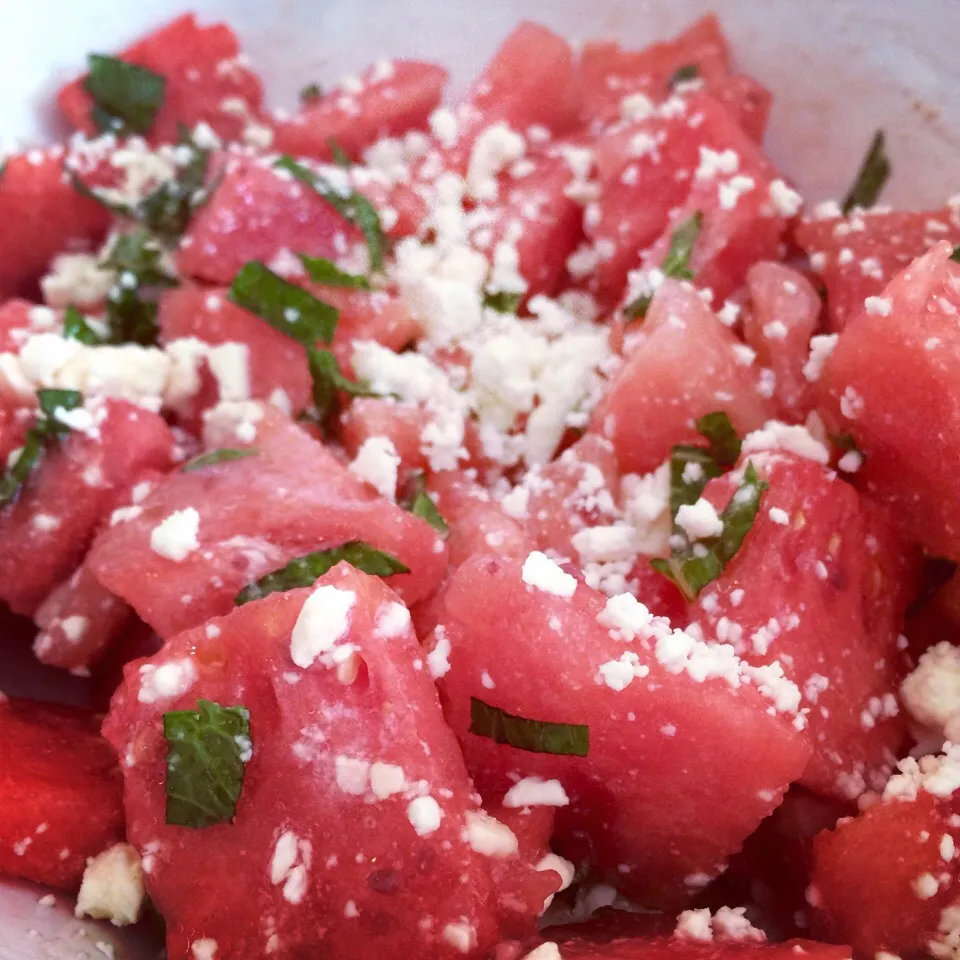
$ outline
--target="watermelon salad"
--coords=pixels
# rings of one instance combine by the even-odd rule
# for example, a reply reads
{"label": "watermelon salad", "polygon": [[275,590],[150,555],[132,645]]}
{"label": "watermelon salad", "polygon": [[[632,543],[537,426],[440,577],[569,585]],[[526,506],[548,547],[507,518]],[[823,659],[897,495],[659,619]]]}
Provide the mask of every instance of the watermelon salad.
{"label": "watermelon salad", "polygon": [[0,180],[0,588],[8,652],[26,632],[41,664],[88,678],[86,708],[0,695],[0,872],[70,897],[78,914],[121,925],[163,922],[168,960],[358,960],[386,955],[427,960],[893,960],[960,959],[960,195],[934,211],[893,211],[878,205],[897,145],[880,130],[834,201],[810,207],[762,147],[772,94],[737,68],[715,17],[641,51],[603,40],[578,47],[533,22],[517,26],[460,101],[444,100],[445,69],[415,60],[382,61],[332,87],[306,86],[296,110],[271,110],[233,31],[183,15],[118,54],[91,54],[86,73],[60,90],[56,105],[74,131],[64,143],[8,156]]}

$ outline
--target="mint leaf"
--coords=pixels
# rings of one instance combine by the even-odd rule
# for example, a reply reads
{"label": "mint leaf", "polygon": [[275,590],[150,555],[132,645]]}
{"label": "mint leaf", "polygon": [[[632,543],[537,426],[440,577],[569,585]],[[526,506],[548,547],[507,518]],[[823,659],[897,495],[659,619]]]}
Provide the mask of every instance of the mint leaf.
{"label": "mint leaf", "polygon": [[113,57],[91,54],[88,59],[89,71],[83,82],[83,87],[95,102],[90,117],[101,132],[148,134],[164,101],[166,85],[165,77],[144,68]]}
{"label": "mint leaf", "polygon": [[676,584],[690,602],[694,600],[706,585],[718,578],[739,550],[756,517],[767,483],[759,481],[752,463],[748,463],[744,472],[744,480],[719,518],[723,523],[723,531],[720,535],[690,543],[682,533],[675,530],[674,536],[684,539],[682,545],[674,549],[669,559],[655,559],[650,562],[653,568]]}
{"label": "mint leaf", "polygon": [[334,164],[345,169],[353,166],[353,161],[347,153],[335,138],[331,136],[327,141],[329,146]]}
{"label": "mint leaf", "polygon": [[697,65],[693,64],[687,64],[678,68],[672,75],[669,80],[669,86],[671,90],[682,83],[691,81],[699,77],[699,69]]}
{"label": "mint leaf", "polygon": [[159,294],[163,289],[176,286],[178,281],[163,268],[163,250],[159,243],[143,229],[116,238],[107,256],[99,265],[103,268],[117,270],[117,280],[106,296],[106,318],[110,331],[109,342],[114,343],[136,343],[142,345],[155,344],[159,330],[157,319]]}
{"label": "mint leaf", "polygon": [[[694,275],[690,267],[690,261],[694,247],[701,231],[703,216],[698,210],[689,218],[675,228],[671,235],[671,242],[661,268],[664,275],[678,279],[693,279]],[[653,297],[653,293],[644,293],[637,297],[624,308],[623,313],[630,320],[645,318]]]}
{"label": "mint leaf", "polygon": [[284,155],[275,162],[274,166],[289,173],[312,189],[332,206],[346,219],[358,227],[364,235],[369,253],[371,268],[374,272],[382,270],[387,243],[377,211],[367,199],[357,192],[342,194],[322,177],[295,161],[290,156]]}
{"label": "mint leaf", "polygon": [[446,537],[449,532],[449,528],[433,500],[427,492],[425,478],[422,471],[415,476],[411,495],[404,507],[411,513],[423,519],[433,527],[441,536]]}
{"label": "mint leaf", "polygon": [[352,274],[343,271],[328,259],[315,257],[300,253],[298,257],[302,263],[311,281],[322,285],[367,290],[371,289],[370,282],[366,277]]}
{"label": "mint leaf", "polygon": [[471,714],[470,733],[523,750],[535,753],[586,757],[589,752],[589,729],[587,725],[565,724],[534,720],[515,715],[471,696],[470,704]]}
{"label": "mint leaf", "polygon": [[715,411],[699,418],[696,423],[697,430],[704,438],[708,440],[710,453],[717,463],[723,466],[733,466],[739,457],[741,448],[741,441],[727,413],[723,411]]}
{"label": "mint leaf", "polygon": [[251,601],[260,599],[270,594],[309,586],[339,563],[345,561],[359,570],[374,576],[385,577],[400,573],[409,573],[409,568],[391,554],[381,551],[362,541],[350,541],[339,547],[314,552],[293,560],[284,567],[259,579],[242,590],[235,599],[235,604],[239,606]]}
{"label": "mint leaf", "polygon": [[338,310],[316,298],[306,290],[280,277],[258,261],[250,261],[244,265],[233,281],[228,296],[231,301],[262,318],[277,330],[309,348],[321,341],[328,344],[332,341],[339,315]]}
{"label": "mint leaf", "polygon": [[873,138],[856,177],[841,206],[842,211],[845,215],[855,208],[867,209],[874,206],[891,172],[891,165],[885,151],[885,133],[878,129]]}
{"label": "mint leaf", "polygon": [[484,294],[483,301],[483,306],[496,310],[498,312],[508,314],[515,313],[522,302],[523,298],[523,294],[519,293],[511,293],[504,291],[498,291],[494,293],[488,292]]}
{"label": "mint leaf", "polygon": [[103,341],[89,324],[84,315],[73,305],[68,305],[64,315],[63,338],[72,339],[90,345],[98,345]]}
{"label": "mint leaf", "polygon": [[166,783],[166,823],[195,829],[233,821],[242,789],[246,763],[252,751],[248,710],[241,706],[224,707],[216,702],[200,699],[196,710],[171,711],[163,715],[164,736],[168,744]]}
{"label": "mint leaf", "polygon": [[83,397],[78,391],[53,389],[37,390],[39,414],[33,427],[27,431],[23,445],[15,458],[0,479],[0,506],[6,505],[17,497],[23,485],[39,462],[46,448],[60,437],[70,432],[69,426],[56,418],[56,410],[61,409],[69,411],[82,405]]}
{"label": "mint leaf", "polygon": [[253,448],[236,449],[230,448],[221,448],[193,458],[183,464],[181,468],[181,472],[190,472],[221,463],[228,462],[257,455],[259,451]]}
{"label": "mint leaf", "polygon": [[316,83],[310,83],[301,88],[299,92],[299,99],[302,104],[308,105],[320,100],[325,96],[321,86]]}
{"label": "mint leaf", "polygon": [[960,263],[960,245],[955,246],[949,259],[955,262]]}

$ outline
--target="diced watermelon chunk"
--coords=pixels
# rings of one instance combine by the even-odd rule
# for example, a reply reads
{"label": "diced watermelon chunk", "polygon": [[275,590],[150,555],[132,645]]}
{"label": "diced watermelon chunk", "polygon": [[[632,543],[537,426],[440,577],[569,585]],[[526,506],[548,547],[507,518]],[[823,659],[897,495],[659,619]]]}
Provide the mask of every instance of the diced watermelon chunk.
{"label": "diced watermelon chunk", "polygon": [[842,819],[834,830],[821,833],[814,841],[814,873],[809,897],[822,935],[847,942],[862,956],[873,956],[880,950],[903,956],[927,954],[928,944],[936,939],[941,913],[958,897],[957,868],[952,860],[960,835],[955,825],[956,799],[941,799],[922,790],[913,801],[879,803],[854,818]]}
{"label": "diced watermelon chunk", "polygon": [[0,597],[15,612],[30,616],[54,587],[66,579],[79,566],[96,531],[136,479],[146,470],[168,468],[172,459],[173,437],[162,417],[125,401],[109,400],[104,405],[105,417],[97,427],[98,437],[75,432],[66,437],[55,450],[45,455],[34,469],[17,499],[0,510]]}
{"label": "diced watermelon chunk", "polygon": [[761,261],[752,265],[747,272],[746,280],[750,298],[750,309],[744,313],[742,330],[745,342],[756,351],[759,364],[773,371],[775,378],[775,400],[779,418],[793,422],[802,421],[811,406],[810,385],[803,371],[809,355],[809,340],[817,329],[821,308],[821,300],[811,283],[799,272],[783,264],[771,261]]}
{"label": "diced watermelon chunk", "polygon": [[542,126],[557,137],[566,133],[575,126],[579,104],[579,84],[572,50],[566,40],[541,25],[526,21],[518,25],[504,41],[470,89],[458,109],[458,133],[453,155],[465,167],[475,140],[484,129],[501,122],[524,135],[531,126]]}
{"label": "diced watermelon chunk", "polygon": [[304,105],[293,119],[273,120],[274,139],[273,149],[282,153],[325,160],[332,159],[331,140],[335,142],[353,159],[358,159],[363,150],[382,137],[399,136],[411,130],[424,128],[431,112],[439,105],[448,76],[447,71],[436,64],[400,59],[381,62],[369,68],[357,78]]}
{"label": "diced watermelon chunk", "polygon": [[693,422],[704,414],[719,410],[727,412],[740,435],[760,426],[770,414],[770,402],[759,393],[753,369],[743,364],[735,349],[738,341],[718,320],[690,286],[667,280],[656,295],[636,341],[628,346],[624,364],[594,410],[590,428],[613,441],[622,472],[649,473],[665,460],[674,444],[697,440]]}
{"label": "diced watermelon chunk", "polygon": [[[888,517],[837,476],[811,460],[784,453],[749,455],[759,474],[769,483],[758,514],[740,549],[719,578],[699,595],[695,614],[706,635],[733,644],[741,658],[757,665],[779,660],[786,674],[802,690],[815,752],[801,782],[813,790],[838,799],[855,800],[865,788],[880,789],[886,781],[907,736],[895,695],[906,670],[896,644],[915,579],[914,556],[898,541]],[[720,511],[739,487],[735,473],[709,482],[704,496]]]}
{"label": "diced watermelon chunk", "polygon": [[120,771],[110,746],[99,734],[99,717],[80,709],[0,696],[0,874],[25,878],[60,889],[77,890],[87,861],[124,837]]}
{"label": "diced watermelon chunk", "polygon": [[[165,344],[190,336],[209,344],[238,343],[246,345],[251,399],[269,400],[278,389],[285,395],[291,413],[297,415],[311,402],[311,379],[304,350],[302,346],[264,321],[228,300],[225,288],[212,289],[185,285],[164,293],[161,298],[158,318],[161,342]],[[217,401],[218,390],[211,384],[213,389],[204,390],[191,399],[190,410],[194,417]]]}
{"label": "diced watermelon chunk", "polygon": [[421,449],[421,433],[431,419],[426,411],[415,405],[396,402],[388,399],[357,397],[340,416],[340,440],[351,458],[355,457],[365,441],[375,437],[386,437],[393,445],[400,460],[399,472],[401,476],[426,469],[426,458]]}
{"label": "diced watermelon chunk", "polygon": [[539,550],[550,549],[558,555],[574,560],[578,558],[578,552],[572,541],[573,535],[586,527],[611,523],[616,512],[616,500],[619,484],[616,455],[611,442],[594,434],[587,434],[564,452],[559,458],[539,469],[534,468],[524,478],[524,487],[528,490],[524,526]]}
{"label": "diced watermelon chunk", "polygon": [[514,519],[506,515],[487,490],[459,471],[443,471],[430,477],[429,490],[435,496],[438,509],[449,527],[448,545],[451,566],[457,567],[475,554],[492,554],[519,559],[524,558],[534,546],[523,526]]}
{"label": "diced watermelon chunk", "polygon": [[[156,657],[130,665],[104,728],[119,754],[127,757],[125,799],[130,839],[148,856],[147,889],[166,921],[170,956],[187,957],[197,940],[215,940],[223,957],[330,955],[348,960],[391,949],[401,956],[480,957],[504,935],[530,936],[541,901],[559,885],[556,872],[524,868],[511,844],[520,840],[485,817],[478,807],[455,739],[443,719],[436,691],[420,660],[420,650],[403,606],[386,586],[342,563],[319,581],[315,589],[274,595],[171,639]],[[199,698],[249,709],[252,748],[233,822],[194,830],[165,824],[163,713],[194,707]],[[332,615],[331,601],[350,604],[334,647],[351,652],[338,669],[327,654],[306,664],[294,632]],[[165,664],[188,678],[177,693],[154,698],[149,676]],[[518,865],[507,885],[495,886],[496,858]],[[224,899],[221,892],[240,883],[246,896]]]}
{"label": "diced watermelon chunk", "polygon": [[288,250],[334,259],[340,246],[360,240],[359,230],[346,222],[335,209],[307,186],[257,160],[230,158],[222,181],[207,204],[195,214],[177,252],[177,267],[187,276],[218,284],[229,285],[241,267],[250,260],[260,260],[269,264],[280,251]]}
{"label": "diced watermelon chunk", "polygon": [[63,147],[55,147],[48,150],[35,149],[9,158],[0,177],[0,296],[29,295],[35,291],[38,281],[52,259],[64,250],[98,243],[105,236],[111,216],[101,204],[80,194],[65,176]]}
{"label": "diced watermelon chunk", "polygon": [[[631,629],[632,643],[600,622],[625,627],[633,615],[623,612],[623,598],[605,607],[606,598],[553,567],[552,583],[538,587],[525,584],[520,562],[491,557],[473,557],[455,572],[444,595],[444,610],[429,661],[440,679],[448,721],[457,733],[476,785],[483,797],[499,800],[521,777],[560,781],[550,791],[532,783],[532,801],[559,804],[555,842],[561,854],[614,881],[617,887],[650,907],[679,907],[723,868],[724,861],[777,805],[784,790],[804,770],[810,753],[807,741],[783,716],[771,715],[770,702],[748,683],[731,649],[700,646],[662,621]],[[588,726],[589,745],[586,757],[527,752],[471,732],[471,697],[521,718]],[[632,608],[640,620],[649,618],[644,608]],[[528,580],[542,582],[528,570]],[[721,790],[726,802],[715,802]]]}
{"label": "diced watermelon chunk", "polygon": [[906,535],[920,542],[932,554],[960,560],[960,486],[957,482],[956,457],[960,447],[960,413],[957,409],[956,381],[960,375],[960,328],[955,317],[960,307],[960,264],[950,261],[952,246],[944,241],[895,277],[871,311],[861,312],[844,330],[823,369],[819,385],[828,428],[837,435],[851,434],[865,458],[857,479],[891,506]]}
{"label": "diced watermelon chunk", "polygon": [[[224,139],[240,140],[249,120],[259,114],[264,93],[259,78],[250,70],[240,52],[237,36],[226,24],[198,25],[195,14],[189,13],[174,20],[143,38],[119,54],[119,59],[148,69],[164,77],[166,84],[163,104],[155,119],[149,135],[151,143],[175,142],[178,135],[178,124],[195,125],[203,121]],[[64,86],[57,95],[57,103],[61,112],[73,126],[90,135],[99,131],[90,116],[93,101],[83,88],[83,77]]]}
{"label": "diced watermelon chunk", "polygon": [[[172,473],[141,503],[142,513],[103,531],[92,548],[90,564],[101,583],[132,606],[163,638],[232,610],[235,596],[249,583],[312,551],[332,548],[352,540],[362,540],[399,558],[412,572],[393,576],[391,586],[412,604],[433,593],[446,568],[446,549],[430,525],[374,493],[368,484],[344,468],[330,451],[277,411],[267,408],[255,411],[260,420],[244,423],[256,437],[239,436],[228,428],[218,437],[207,425],[209,447],[254,447],[256,455],[192,471]],[[177,561],[151,548],[151,532],[167,518],[184,509],[197,511],[199,546]],[[242,416],[247,405],[238,405]]]}
{"label": "diced watermelon chunk", "polygon": [[955,245],[960,243],[960,212],[954,208],[922,212],[872,212],[859,210],[847,217],[832,217],[798,223],[795,233],[796,241],[809,254],[813,268],[823,279],[827,292],[827,306],[831,328],[839,332],[863,310],[866,297],[881,295],[886,285],[916,258],[924,254],[938,241],[946,240]]}
{"label": "diced watermelon chunk", "polygon": [[[596,139],[595,152],[601,191],[596,216],[586,218],[585,228],[600,259],[589,279],[591,290],[606,304],[620,298],[629,271],[640,263],[642,253],[663,237],[646,259],[659,267],[669,244],[668,225],[698,211],[704,216],[703,228],[695,246],[692,264],[700,285],[715,287],[720,280],[724,291],[714,289],[719,298],[740,281],[725,275],[746,269],[741,260],[757,259],[756,250],[766,250],[771,258],[776,258],[776,240],[783,225],[775,218],[765,216],[769,183],[776,178],[776,170],[726,108],[707,93],[695,92],[673,99],[636,122],[617,125]],[[733,177],[751,177],[754,181],[753,189],[742,195],[731,193],[730,183]],[[751,230],[761,231],[751,240]]]}
{"label": "diced watermelon chunk", "polygon": [[101,585],[87,565],[81,565],[69,579],[55,588],[35,612],[34,619],[39,629],[34,645],[34,651],[39,661],[48,665],[72,669],[85,668],[96,662],[113,640],[129,626],[133,618],[130,608]]}
{"label": "diced watermelon chunk", "polygon": [[697,77],[711,86],[730,72],[730,54],[726,40],[716,16],[711,14],[702,18],[673,40],[653,44],[639,51],[624,51],[618,43],[610,41],[594,41],[584,44],[580,66],[583,95],[582,117],[586,122],[608,123],[620,119],[620,102],[630,95],[641,93],[654,100],[660,100],[669,94],[671,80],[679,68],[694,67]]}
{"label": "diced watermelon chunk", "polygon": [[736,119],[746,134],[758,144],[763,142],[773,98],[772,93],[757,80],[747,74],[738,74],[718,79],[710,84],[710,92]]}

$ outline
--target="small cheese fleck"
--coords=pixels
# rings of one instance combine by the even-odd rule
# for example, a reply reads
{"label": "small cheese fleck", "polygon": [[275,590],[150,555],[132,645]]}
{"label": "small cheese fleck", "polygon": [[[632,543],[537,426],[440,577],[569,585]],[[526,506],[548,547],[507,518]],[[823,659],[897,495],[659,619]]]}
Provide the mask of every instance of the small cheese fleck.
{"label": "small cheese fleck", "polygon": [[393,443],[389,438],[381,436],[374,436],[366,438],[348,468],[353,473],[370,484],[383,496],[392,501],[396,499],[397,480],[401,459]]}
{"label": "small cheese fleck", "polygon": [[433,797],[429,796],[418,797],[411,801],[407,808],[407,816],[414,829],[419,836],[427,836],[436,832],[439,828],[444,814],[439,804]]}
{"label": "small cheese fleck", "polygon": [[516,854],[519,848],[518,838],[509,827],[484,812],[468,810],[466,814],[466,840],[471,848],[482,855],[494,858],[507,858]]}
{"label": "small cheese fleck", "polygon": [[290,646],[291,658],[297,666],[308,668],[322,655],[332,653],[335,646],[348,632],[350,627],[350,615],[356,601],[356,593],[330,585],[322,585],[314,590],[305,602],[292,631]]}
{"label": "small cheese fleck", "polygon": [[189,507],[171,514],[152,530],[150,536],[150,545],[152,550],[159,555],[176,562],[181,562],[199,547],[198,534],[200,519],[199,512],[195,508]]}
{"label": "small cheese fleck", "polygon": [[192,660],[187,658],[179,658],[159,665],[145,664],[139,668],[140,684],[138,699],[140,703],[153,703],[163,700],[176,698],[188,691],[198,677],[197,670]]}
{"label": "small cheese fleck", "polygon": [[555,779],[547,780],[534,776],[530,776],[520,780],[507,791],[503,801],[503,806],[509,808],[541,806],[561,807],[569,804],[569,799],[560,781]]}
{"label": "small cheese fleck", "polygon": [[521,575],[523,582],[545,593],[567,598],[572,597],[576,590],[577,584],[576,578],[562,570],[556,563],[541,552],[535,551],[530,553],[524,562]]}

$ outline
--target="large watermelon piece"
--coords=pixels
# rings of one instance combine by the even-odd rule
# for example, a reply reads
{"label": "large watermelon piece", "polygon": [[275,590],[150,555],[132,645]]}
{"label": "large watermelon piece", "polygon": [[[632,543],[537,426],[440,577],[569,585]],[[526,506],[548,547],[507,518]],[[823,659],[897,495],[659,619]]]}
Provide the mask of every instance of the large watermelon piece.
{"label": "large watermelon piece", "polygon": [[[479,809],[455,739],[445,722],[405,607],[384,584],[342,563],[311,588],[273,595],[171,639],[156,657],[129,665],[104,729],[125,763],[125,802],[130,840],[142,851],[148,892],[167,922],[167,945],[172,958],[196,956],[197,946],[215,941],[218,959],[231,960],[270,955],[285,960],[309,956],[365,959],[382,950],[434,960],[482,956],[504,936],[530,936],[545,897],[561,885],[558,873],[523,864],[520,851],[539,857],[544,841],[542,829],[519,836]],[[199,699],[248,709],[250,746],[232,819],[195,829],[166,823],[164,717],[168,711],[196,709]],[[223,898],[227,889],[242,888],[243,896]]]}
{"label": "large watermelon piece", "polygon": [[[725,646],[707,646],[655,619],[628,594],[608,600],[536,552],[522,563],[488,556],[471,558],[456,571],[446,589],[428,663],[440,679],[448,720],[460,739],[469,768],[483,797],[507,802],[558,805],[556,844],[562,854],[610,879],[647,906],[679,907],[721,870],[726,859],[777,805],[786,787],[801,775],[809,759],[810,744],[788,715],[779,715],[770,695],[784,711],[800,702],[797,689],[776,680],[777,669],[756,676]],[[578,726],[575,756],[532,751],[488,738],[491,709],[531,720]]]}

